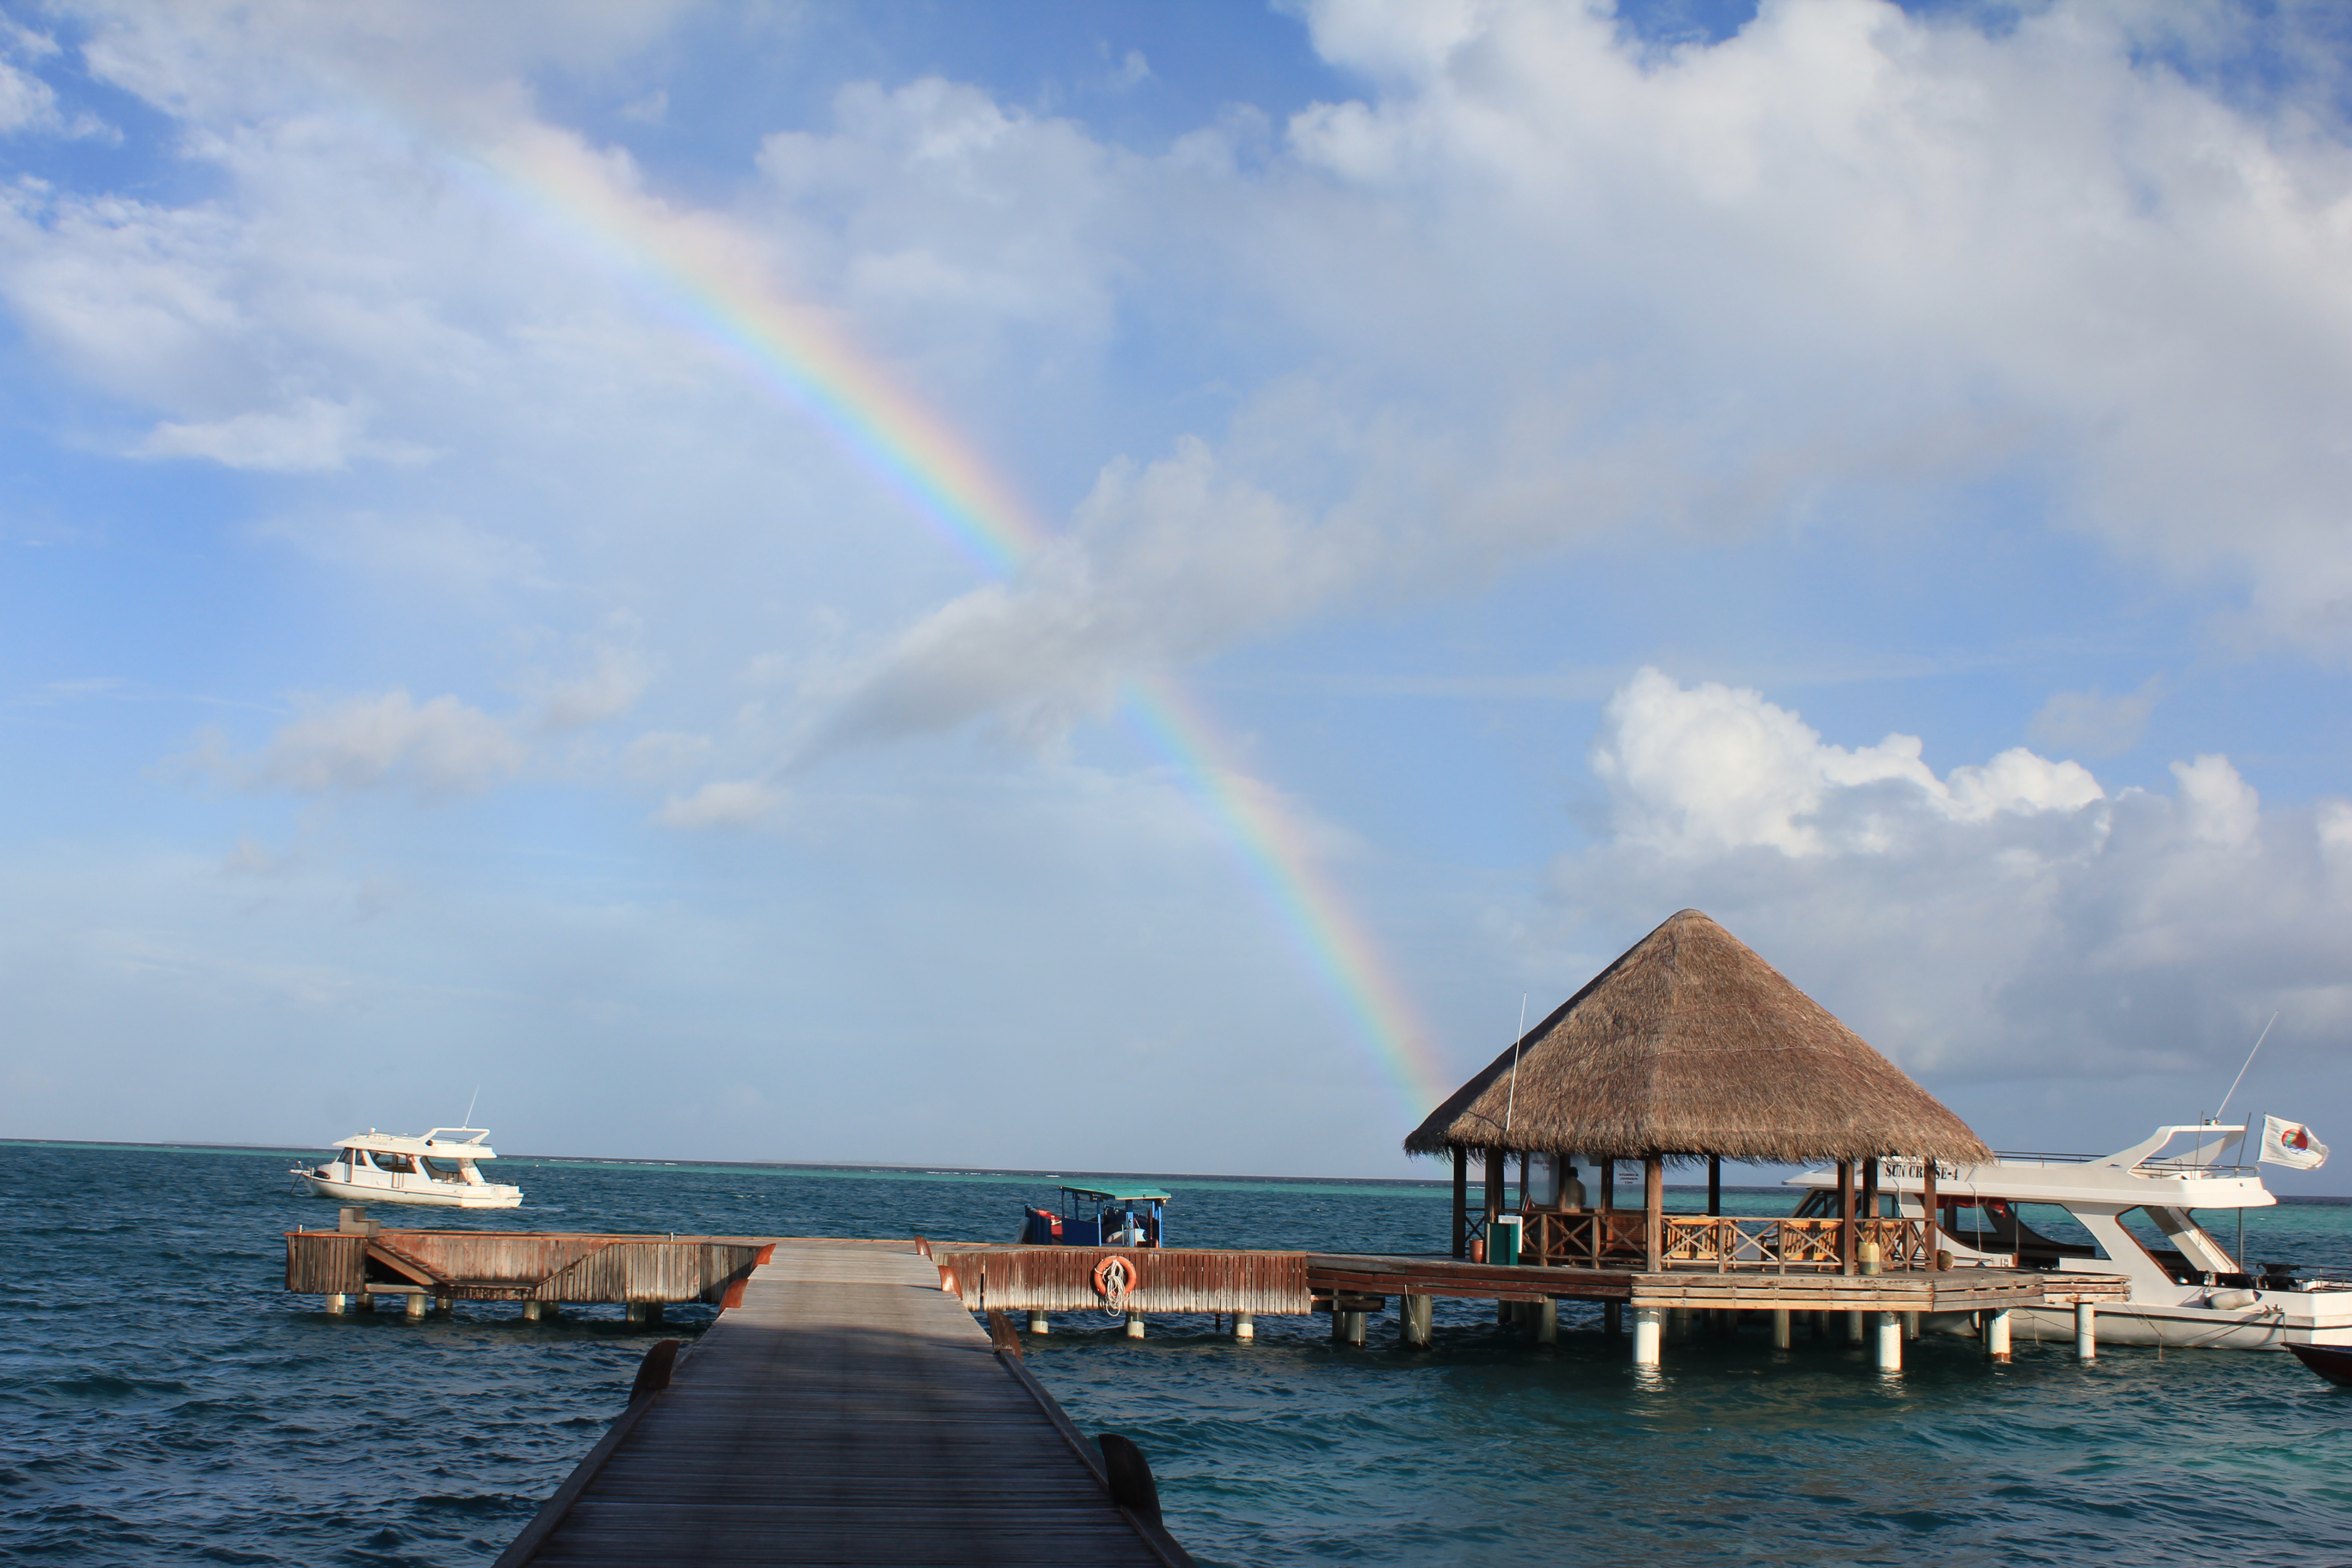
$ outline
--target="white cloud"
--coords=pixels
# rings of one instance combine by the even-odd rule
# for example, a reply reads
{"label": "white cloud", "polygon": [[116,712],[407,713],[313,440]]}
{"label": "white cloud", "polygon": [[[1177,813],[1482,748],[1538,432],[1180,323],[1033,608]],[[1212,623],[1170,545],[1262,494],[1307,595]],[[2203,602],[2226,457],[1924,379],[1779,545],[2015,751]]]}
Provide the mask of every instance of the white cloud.
{"label": "white cloud", "polygon": [[352,408],[319,398],[303,398],[284,411],[251,411],[225,420],[193,424],[161,422],[140,444],[136,455],[153,458],[189,457],[209,458],[229,468],[281,473],[332,472],[347,467],[360,425]]}
{"label": "white cloud", "polygon": [[2056,748],[2073,748],[2096,755],[2117,755],[2137,747],[2149,717],[2163,690],[2161,677],[2152,677],[2133,692],[2110,698],[2098,689],[2055,692],[2035,715],[2029,729],[2036,740]]}
{"label": "white cloud", "polygon": [[592,668],[569,679],[541,680],[534,683],[534,694],[540,705],[538,722],[543,730],[559,732],[606,721],[625,714],[635,706],[654,679],[651,659],[636,646],[601,642],[591,651]]}
{"label": "white cloud", "polygon": [[771,816],[783,802],[780,791],[759,780],[730,780],[709,782],[688,795],[670,798],[656,814],[656,820],[667,826],[687,828],[744,827],[757,825]]}
{"label": "white cloud", "polygon": [[2173,764],[2177,794],[2104,793],[2084,768],[2018,750],[1937,778],[1910,736],[1854,749],[1827,743],[1795,714],[1751,692],[1709,684],[1690,688],[1643,670],[1608,704],[1592,763],[1611,793],[1606,837],[1554,865],[1551,884],[1574,921],[1637,931],[1681,906],[1699,906],[1832,1005],[1863,1035],[1910,1067],[1974,1079],[2208,1069],[2243,1047],[2246,1024],[2279,1008],[2301,1050],[2323,1051],[2352,1026],[2352,989],[2343,982],[2342,955],[2352,943],[2351,803],[2326,799],[2312,810],[2269,813],[2224,756]]}
{"label": "white cloud", "polygon": [[281,790],[301,795],[324,795],[382,788],[400,788],[425,800],[484,789],[516,773],[528,754],[506,723],[447,694],[418,704],[403,689],[371,696],[299,700],[300,716],[278,729],[258,754],[246,758],[228,757],[215,740],[191,761],[247,790]]}
{"label": "white cloud", "polygon": [[1707,683],[1687,689],[1656,669],[1644,668],[1618,691],[1605,707],[1603,733],[1591,756],[1592,772],[1611,789],[1619,838],[1677,857],[1765,846],[1796,858],[1836,852],[1884,852],[1895,844],[1903,816],[1924,813],[1950,821],[1982,823],[2001,813],[2069,811],[2105,797],[2094,777],[2076,763],[2052,763],[2021,748],[1939,779],[1922,761],[1919,738],[1893,733],[1873,747],[1828,746],[1798,715],[1764,700],[1759,692]]}

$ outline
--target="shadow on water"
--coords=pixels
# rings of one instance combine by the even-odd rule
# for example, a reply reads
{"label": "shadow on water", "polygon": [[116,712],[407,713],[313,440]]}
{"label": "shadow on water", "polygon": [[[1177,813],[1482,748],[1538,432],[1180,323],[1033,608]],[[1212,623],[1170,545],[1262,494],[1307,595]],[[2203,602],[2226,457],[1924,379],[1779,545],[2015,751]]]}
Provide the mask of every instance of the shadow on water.
{"label": "shadow on water", "polygon": [[[1777,1357],[1759,1333],[1670,1345],[1655,1374],[1631,1368],[1626,1345],[1570,1310],[1558,1347],[1533,1347],[1480,1304],[1443,1303],[1433,1351],[1396,1351],[1392,1310],[1363,1350],[1332,1347],[1323,1320],[1260,1319],[1258,1343],[1242,1347],[1201,1319],[1156,1319],[1139,1343],[1098,1314],[1062,1314],[1028,1362],[1087,1430],[1125,1431],[1150,1456],[1173,1532],[1206,1563],[1996,1563],[2297,1564],[2352,1561],[2352,1517],[2339,1499],[2352,1455],[2352,1402],[2281,1355],[2110,1350],[2086,1368],[2063,1345],[2021,1342],[2015,1363],[1996,1369],[1961,1339],[1912,1343],[1900,1377],[1880,1377],[1859,1351],[1807,1338]],[[693,1320],[633,1330],[608,1308],[526,1325],[514,1307],[462,1305],[456,1318],[331,1317],[280,1289],[283,1229],[328,1221],[333,1208],[285,1192],[285,1156],[0,1144],[0,1557],[24,1562],[487,1564],[617,1415],[646,1342],[697,1331]],[[457,1227],[1010,1239],[1021,1202],[1051,1187],[994,1176],[507,1161],[530,1200],[520,1214],[435,1216]],[[1430,1250],[1442,1244],[1441,1187],[1176,1181],[1171,1215],[1178,1244]],[[2352,1253],[2352,1207],[2288,1204],[2256,1216],[2259,1253],[2319,1263]]]}

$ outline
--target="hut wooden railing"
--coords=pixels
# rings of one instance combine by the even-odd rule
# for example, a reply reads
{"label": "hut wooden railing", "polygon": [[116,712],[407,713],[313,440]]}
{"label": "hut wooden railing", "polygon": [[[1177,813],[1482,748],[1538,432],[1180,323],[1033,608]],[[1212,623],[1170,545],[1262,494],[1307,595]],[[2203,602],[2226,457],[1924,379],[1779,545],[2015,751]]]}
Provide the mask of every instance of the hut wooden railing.
{"label": "hut wooden railing", "polygon": [[[1843,1267],[1842,1222],[1834,1218],[1748,1218],[1666,1214],[1663,1218],[1663,1260],[1667,1268],[1833,1271]],[[1643,1215],[1638,1211],[1536,1211],[1526,1212],[1522,1262],[1544,1267],[1643,1268],[1646,1261]],[[1891,1271],[1932,1268],[1927,1225],[1916,1219],[1860,1218],[1853,1222],[1855,1246],[1868,1239],[1880,1245],[1883,1268]]]}

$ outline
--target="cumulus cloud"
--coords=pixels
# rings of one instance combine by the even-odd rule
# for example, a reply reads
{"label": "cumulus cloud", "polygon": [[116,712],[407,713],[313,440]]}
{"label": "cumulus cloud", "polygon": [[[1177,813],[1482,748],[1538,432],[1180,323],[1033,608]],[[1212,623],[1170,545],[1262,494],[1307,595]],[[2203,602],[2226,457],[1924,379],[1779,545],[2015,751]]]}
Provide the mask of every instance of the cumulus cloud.
{"label": "cumulus cloud", "polygon": [[2174,763],[2175,793],[2103,789],[2084,768],[2021,749],[1938,775],[1922,761],[1919,740],[1896,734],[1871,746],[1841,747],[1756,691],[1679,682],[1644,669],[1606,706],[1591,763],[1610,793],[1606,834],[1553,866],[1552,889],[1579,920],[1638,930],[1682,906],[1702,907],[1786,970],[1803,973],[1868,1038],[1913,1068],[2015,1077],[2208,1068],[2242,1047],[2246,1023],[2282,1009],[2290,1036],[2316,1049],[2352,1028],[2352,988],[2341,963],[2352,916],[2352,802],[2330,798],[2307,810],[2271,811],[2223,755]]}
{"label": "cumulus cloud", "polygon": [[625,715],[635,707],[653,680],[652,660],[635,644],[604,641],[592,648],[589,669],[570,679],[543,679],[532,684],[539,705],[538,724],[546,731],[562,731],[600,723]]}
{"label": "cumulus cloud", "polygon": [[403,689],[332,700],[307,697],[299,702],[299,716],[277,731],[257,755],[230,756],[216,735],[189,763],[242,788],[326,796],[375,789],[400,789],[426,800],[482,790],[515,774],[526,760],[526,750],[507,723],[448,694],[418,704]]}

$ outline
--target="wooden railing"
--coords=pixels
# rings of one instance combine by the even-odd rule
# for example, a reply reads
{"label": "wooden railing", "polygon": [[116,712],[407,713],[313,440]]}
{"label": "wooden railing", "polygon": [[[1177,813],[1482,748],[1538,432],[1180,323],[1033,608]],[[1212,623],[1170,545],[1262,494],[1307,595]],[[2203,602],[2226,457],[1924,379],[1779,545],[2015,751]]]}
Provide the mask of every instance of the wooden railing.
{"label": "wooden railing", "polygon": [[[1833,1218],[1765,1219],[1669,1214],[1663,1216],[1662,1262],[1668,1268],[1832,1271],[1842,1268],[1841,1222]],[[1529,1265],[1640,1269],[1647,1265],[1644,1215],[1639,1211],[1527,1212],[1524,1217],[1522,1262]],[[1879,1244],[1882,1268],[1891,1271],[1931,1268],[1927,1225],[1917,1219],[1859,1218],[1853,1223],[1856,1254],[1866,1240]]]}

